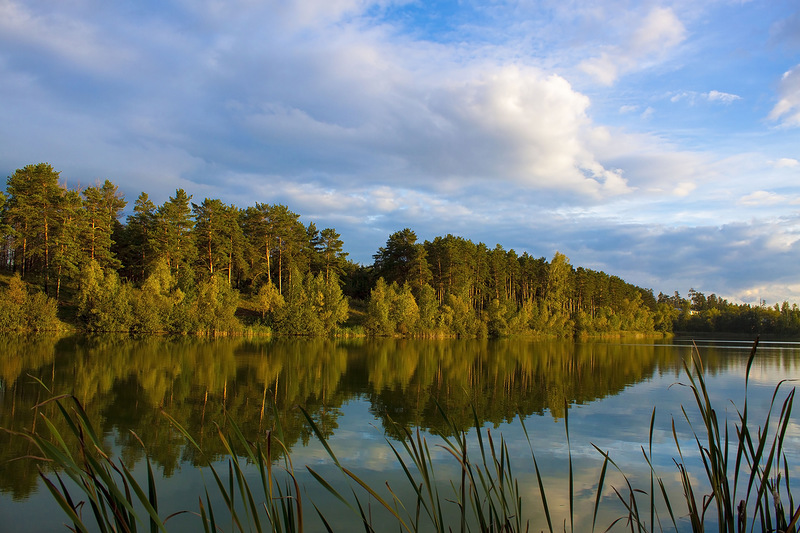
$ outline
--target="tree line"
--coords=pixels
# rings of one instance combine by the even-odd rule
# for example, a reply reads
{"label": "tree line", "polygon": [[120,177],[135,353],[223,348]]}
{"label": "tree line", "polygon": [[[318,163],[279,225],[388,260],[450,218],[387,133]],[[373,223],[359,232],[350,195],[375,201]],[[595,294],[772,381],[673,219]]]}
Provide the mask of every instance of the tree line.
{"label": "tree line", "polygon": [[[557,252],[550,261],[449,235],[418,243],[415,232],[407,228],[393,233],[373,257],[373,265],[361,265],[348,260],[340,234],[330,227],[319,230],[313,222],[305,224],[286,205],[261,203],[242,208],[209,197],[198,203],[181,188],[160,205],[155,205],[144,191],[138,196],[126,221],[120,219],[128,203],[112,181],[79,189],[60,185],[60,174],[45,162],[20,168],[7,178],[6,193],[0,195],[0,268],[15,275],[3,290],[16,304],[0,311],[0,329],[53,329],[57,314],[86,331],[236,333],[246,328],[295,335],[328,335],[335,332],[352,334],[475,337],[532,334],[564,337],[625,332],[669,332],[675,328],[731,328],[732,321],[704,314],[691,299],[659,295],[601,271],[572,266],[566,256]],[[726,304],[713,307],[719,316],[755,314],[755,327],[767,326],[761,308],[737,307]],[[787,308],[783,327],[800,331],[800,311]]]}

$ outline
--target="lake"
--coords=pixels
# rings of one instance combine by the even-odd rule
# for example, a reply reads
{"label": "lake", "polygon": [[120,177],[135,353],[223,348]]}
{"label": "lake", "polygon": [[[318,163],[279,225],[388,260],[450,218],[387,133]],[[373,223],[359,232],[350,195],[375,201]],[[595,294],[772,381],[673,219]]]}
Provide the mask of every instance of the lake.
{"label": "lake", "polygon": [[[197,512],[204,481],[212,494],[215,484],[201,457],[167,421],[162,410],[180,422],[213,459],[225,456],[216,425],[227,427],[227,412],[251,441],[261,440],[278,422],[305,497],[319,505],[335,530],[350,531],[359,518],[327,494],[305,469],[307,464],[339,488],[348,486],[309,427],[298,405],[310,414],[343,465],[378,489],[388,482],[401,493],[405,476],[389,444],[397,445],[397,423],[427,437],[443,495],[461,472],[450,454],[438,446],[438,434],[452,434],[439,409],[458,427],[468,430],[477,454],[475,422],[507,445],[532,532],[546,527],[526,430],[540,468],[555,527],[560,531],[569,513],[568,464],[571,455],[574,469],[575,530],[589,530],[602,457],[595,447],[607,452],[636,488],[649,490],[650,472],[642,452],[643,446],[674,500],[683,503],[674,457],[678,458],[672,422],[687,465],[701,469],[697,449],[681,406],[696,424],[692,398],[682,366],[693,350],[691,339],[604,341],[325,339],[229,339],[97,337],[60,337],[0,337],[0,427],[21,431],[35,424],[35,405],[54,394],[73,393],[80,401],[111,451],[144,479],[144,450],[132,431],[143,441],[157,474],[161,514],[182,510]],[[0,529],[27,532],[64,530],[65,517],[40,482],[34,461],[8,461],[35,451],[24,439],[0,432]],[[743,400],[746,363],[752,340],[703,340],[696,343],[706,371],[710,395],[720,417],[733,421]],[[752,419],[762,423],[776,385],[782,380],[800,378],[800,343],[762,341],[750,375],[749,398]],[[622,476],[611,471],[604,487],[598,529],[602,531],[624,512],[612,487],[625,488]],[[793,418],[784,446],[790,464],[800,467],[800,429]],[[170,531],[197,531],[200,519],[188,512],[169,520]],[[324,531],[311,504],[307,504],[306,531]],[[655,407],[652,446],[649,441],[650,420]],[[792,383],[782,385],[781,400],[791,389]],[[56,419],[51,406],[42,410]],[[680,530],[689,523],[679,518]]]}

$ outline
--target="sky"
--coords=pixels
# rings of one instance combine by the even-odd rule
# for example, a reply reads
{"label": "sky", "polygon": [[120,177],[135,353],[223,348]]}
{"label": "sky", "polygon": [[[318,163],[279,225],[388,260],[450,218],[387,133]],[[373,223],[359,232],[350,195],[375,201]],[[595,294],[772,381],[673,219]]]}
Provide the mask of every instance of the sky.
{"label": "sky", "polygon": [[350,259],[366,265],[392,232],[411,227],[420,242],[449,234],[549,259],[558,250],[575,266],[601,270],[658,293],[686,295],[690,288],[737,302],[800,302],[800,5],[794,0],[677,0],[673,1],[593,0],[394,1],[390,0],[0,0],[0,174],[7,176],[26,165],[49,161],[69,187],[86,187],[110,178],[129,200],[128,212],[142,190],[158,205],[181,187],[198,203],[213,197],[244,208],[259,202],[286,204],[304,223],[338,230]]}

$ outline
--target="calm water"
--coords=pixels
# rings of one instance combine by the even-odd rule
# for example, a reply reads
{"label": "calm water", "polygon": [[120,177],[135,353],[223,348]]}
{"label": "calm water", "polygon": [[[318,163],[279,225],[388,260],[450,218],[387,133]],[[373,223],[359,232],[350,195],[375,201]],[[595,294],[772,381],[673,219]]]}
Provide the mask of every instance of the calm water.
{"label": "calm water", "polygon": [[[697,455],[680,405],[692,413],[688,387],[671,385],[686,381],[681,361],[690,355],[690,340],[595,342],[348,340],[217,340],[96,337],[71,337],[63,339],[3,337],[0,359],[0,427],[22,430],[35,424],[33,406],[49,396],[36,378],[57,394],[74,393],[106,438],[108,448],[142,475],[144,451],[130,430],[142,439],[160,478],[159,499],[163,515],[182,509],[197,511],[204,479],[212,490],[213,480],[181,436],[166,423],[161,408],[183,424],[208,453],[223,455],[215,423],[225,426],[225,412],[231,414],[251,440],[262,438],[278,418],[298,476],[308,493],[339,530],[350,530],[355,517],[322,493],[305,469],[307,464],[337,484],[339,479],[296,406],[304,407],[321,427],[341,462],[378,487],[389,481],[393,487],[403,487],[403,474],[388,443],[394,434],[392,421],[428,434],[447,433],[436,402],[463,428],[474,427],[473,406],[481,425],[506,439],[526,502],[524,509],[535,531],[545,526],[524,425],[531,436],[536,457],[544,471],[547,495],[557,525],[562,523],[568,508],[566,416],[568,410],[571,453],[575,464],[576,530],[589,529],[601,458],[594,446],[608,452],[636,486],[649,488],[649,474],[641,452],[647,446],[651,415],[656,407],[653,447],[653,464],[679,500],[680,494],[673,457],[677,457],[671,426],[673,416],[685,456]],[[64,518],[38,480],[37,467],[29,461],[7,461],[33,452],[24,439],[0,432],[0,531],[62,531]],[[749,341],[706,341],[697,343],[708,374],[711,396],[731,421],[742,401]],[[800,377],[800,343],[762,343],[750,379],[750,407],[764,413],[778,381]],[[623,486],[616,475],[605,489],[601,531],[622,513],[610,485]],[[439,480],[458,475],[457,466],[441,448],[432,447]],[[169,521],[176,531],[196,531],[200,522],[188,513]],[[793,422],[785,449],[800,452],[800,428]],[[307,531],[320,527],[310,514]]]}

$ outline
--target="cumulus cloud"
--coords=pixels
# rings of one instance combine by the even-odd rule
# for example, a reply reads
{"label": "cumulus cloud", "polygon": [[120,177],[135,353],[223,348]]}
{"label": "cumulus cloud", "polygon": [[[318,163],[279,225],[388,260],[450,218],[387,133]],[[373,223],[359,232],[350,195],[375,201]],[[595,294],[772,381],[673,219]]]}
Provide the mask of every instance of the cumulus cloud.
{"label": "cumulus cloud", "polygon": [[671,8],[655,7],[642,19],[624,44],[610,47],[599,55],[581,62],[579,66],[582,70],[604,85],[611,85],[623,74],[662,60],[673,49],[686,39],[687,30]]}
{"label": "cumulus cloud", "polygon": [[783,74],[778,88],[779,99],[778,103],[774,106],[769,115],[769,119],[775,121],[780,121],[782,125],[790,127],[800,126],[800,65],[798,65]]}
{"label": "cumulus cloud", "polygon": [[436,131],[436,135],[427,140],[436,153],[444,153],[458,146],[459,156],[437,162],[445,164],[444,173],[473,177],[477,172],[487,177],[491,175],[501,179],[505,176],[522,185],[564,189],[591,195],[624,193],[628,190],[622,177],[615,170],[605,168],[597,161],[587,142],[594,134],[594,128],[587,114],[589,99],[574,90],[566,80],[556,75],[546,75],[537,70],[507,67],[457,85],[452,85],[437,79],[437,88],[431,90],[429,110],[445,127],[421,129],[423,137],[428,135],[424,132]]}

